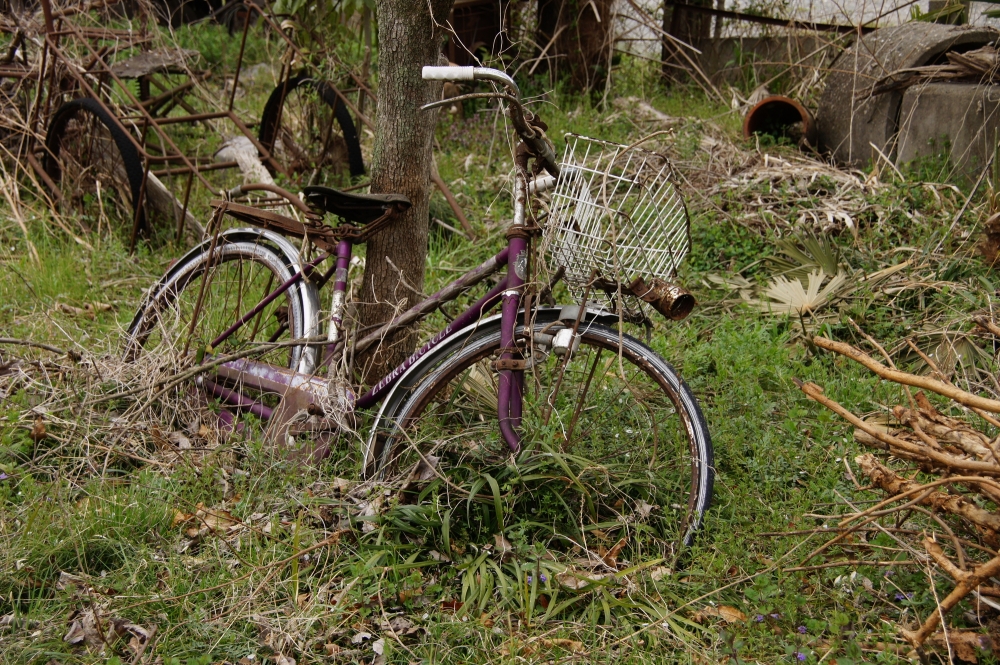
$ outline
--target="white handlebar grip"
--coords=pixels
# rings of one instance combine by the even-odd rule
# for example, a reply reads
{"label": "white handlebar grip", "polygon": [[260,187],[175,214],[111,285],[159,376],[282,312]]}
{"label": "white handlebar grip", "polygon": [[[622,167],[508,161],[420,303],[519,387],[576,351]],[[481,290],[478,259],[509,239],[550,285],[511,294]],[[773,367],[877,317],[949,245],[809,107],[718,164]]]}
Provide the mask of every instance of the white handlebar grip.
{"label": "white handlebar grip", "polygon": [[422,70],[422,77],[425,80],[468,81],[474,80],[474,67],[470,66],[424,66]]}

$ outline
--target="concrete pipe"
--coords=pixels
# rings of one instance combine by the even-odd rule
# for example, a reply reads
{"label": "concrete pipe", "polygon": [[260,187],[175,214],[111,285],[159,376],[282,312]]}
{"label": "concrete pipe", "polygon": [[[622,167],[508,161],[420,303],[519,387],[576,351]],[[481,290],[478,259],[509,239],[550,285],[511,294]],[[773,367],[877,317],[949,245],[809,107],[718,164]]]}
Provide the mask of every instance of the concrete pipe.
{"label": "concrete pipe", "polygon": [[776,139],[785,138],[801,146],[803,142],[815,147],[815,124],[809,111],[796,100],[780,95],[772,95],[765,98],[752,107],[744,118],[743,129],[744,138],[750,139],[754,134],[768,134]]}
{"label": "concrete pipe", "polygon": [[866,166],[877,156],[874,146],[891,160],[896,152],[895,139],[898,129],[903,93],[891,92],[872,96],[864,94],[876,81],[899,69],[927,65],[949,50],[972,50],[998,39],[1000,32],[992,28],[977,26],[958,26],[921,22],[912,22],[871,32],[842,53],[831,66],[817,114],[817,125],[820,148],[830,153],[837,163],[854,166]]}

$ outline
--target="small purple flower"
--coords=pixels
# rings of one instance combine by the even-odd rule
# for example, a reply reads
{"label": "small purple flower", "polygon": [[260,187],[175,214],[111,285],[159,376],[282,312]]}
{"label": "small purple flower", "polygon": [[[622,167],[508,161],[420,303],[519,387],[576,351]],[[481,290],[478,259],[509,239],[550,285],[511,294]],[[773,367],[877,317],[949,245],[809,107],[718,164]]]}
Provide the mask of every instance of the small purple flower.
{"label": "small purple flower", "polygon": [[532,575],[529,574],[527,577],[527,583],[532,583],[533,579]]}
{"label": "small purple flower", "polygon": [[795,655],[798,661],[804,661],[807,659],[807,655],[805,653],[801,652],[796,652]]}
{"label": "small purple flower", "polygon": [[775,620],[780,619],[780,614],[778,613],[771,613],[773,614],[769,614],[770,618],[775,619]]}
{"label": "small purple flower", "polygon": [[806,626],[802,625],[804,626],[798,626],[797,631],[801,634],[806,634],[807,630]]}
{"label": "small purple flower", "polygon": [[0,472],[0,481],[4,481],[10,478],[10,476],[4,472]]}
{"label": "small purple flower", "polygon": [[755,623],[756,622],[763,622],[765,617],[761,614],[757,614],[754,618]]}
{"label": "small purple flower", "polygon": [[910,592],[897,592],[895,595],[895,600],[900,601],[912,599],[914,593]]}
{"label": "small purple flower", "polygon": [[545,583],[547,580],[547,578],[545,574],[540,574],[539,577],[540,582]]}

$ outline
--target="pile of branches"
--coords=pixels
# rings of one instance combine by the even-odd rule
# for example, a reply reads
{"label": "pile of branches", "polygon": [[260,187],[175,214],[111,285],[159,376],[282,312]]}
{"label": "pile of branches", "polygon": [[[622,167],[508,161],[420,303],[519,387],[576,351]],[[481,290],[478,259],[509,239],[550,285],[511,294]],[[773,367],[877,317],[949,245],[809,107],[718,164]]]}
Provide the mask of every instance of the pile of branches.
{"label": "pile of branches", "polygon": [[951,52],[945,53],[949,64],[931,65],[899,69],[876,81],[871,87],[859,92],[857,96],[859,99],[890,92],[900,92],[915,85],[931,82],[974,82],[986,84],[1000,83],[1000,52],[992,45],[987,45],[977,49],[963,53]]}
{"label": "pile of branches", "polygon": [[[888,497],[870,508],[844,516],[836,530],[837,535],[812,552],[805,561],[850,539],[852,533],[873,529],[890,532],[914,560],[906,563],[931,567],[955,581],[953,589],[937,606],[915,629],[901,627],[900,633],[920,655],[925,647],[944,646],[952,653],[974,655],[974,648],[992,648],[991,640],[984,635],[945,626],[939,634],[938,628],[950,611],[969,595],[991,607],[999,608],[1000,584],[989,581],[1000,574],[1000,436],[991,436],[966,420],[942,412],[973,414],[1000,431],[1000,401],[969,393],[948,382],[929,358],[925,358],[935,375],[918,375],[900,371],[877,341],[867,338],[886,359],[886,365],[852,345],[814,336],[814,345],[858,362],[883,379],[903,385],[909,404],[894,406],[889,414],[865,419],[825,395],[822,386],[796,381],[801,390],[810,398],[841,416],[855,426],[854,440],[889,457],[914,463],[920,473],[907,477],[891,469],[873,453],[860,454],[854,461],[871,484],[867,489],[881,489]],[[920,531],[883,528],[877,520],[888,515],[899,518],[911,511],[927,515],[930,527]],[[936,408],[924,392],[911,393],[911,387],[946,398],[949,409]],[[923,536],[917,545],[898,539],[898,533]],[[978,324],[989,329],[989,321]]]}

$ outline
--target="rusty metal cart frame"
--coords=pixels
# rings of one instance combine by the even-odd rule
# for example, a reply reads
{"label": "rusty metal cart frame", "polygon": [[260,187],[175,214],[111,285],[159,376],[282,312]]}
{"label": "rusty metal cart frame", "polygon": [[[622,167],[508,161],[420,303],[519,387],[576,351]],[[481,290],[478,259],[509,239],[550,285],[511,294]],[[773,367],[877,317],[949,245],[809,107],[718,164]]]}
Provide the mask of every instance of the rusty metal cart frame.
{"label": "rusty metal cart frame", "polygon": [[[246,10],[235,71],[224,109],[199,113],[183,101],[183,97],[196,83],[192,80],[151,97],[150,76],[139,77],[139,95],[135,94],[107,58],[107,51],[93,42],[114,41],[125,48],[135,48],[151,41],[145,29],[138,31],[84,28],[71,21],[74,13],[110,7],[119,1],[110,0],[77,8],[54,10],[50,0],[40,0],[45,26],[38,70],[24,62],[15,64],[12,57],[0,61],[0,78],[36,77],[33,101],[28,119],[29,134],[26,148],[20,153],[58,200],[61,194],[52,172],[38,157],[53,159],[48,135],[44,146],[38,145],[43,126],[48,129],[56,111],[53,102],[65,92],[69,79],[79,99],[87,99],[86,108],[98,115],[118,138],[124,136],[139,158],[143,170],[137,193],[133,191],[133,217],[129,245],[133,250],[144,223],[144,204],[149,176],[186,176],[177,222],[176,239],[181,240],[195,181],[212,190],[214,186],[203,176],[207,172],[239,167],[236,161],[206,162],[185,154],[166,130],[172,124],[192,124],[212,120],[227,120],[256,148],[262,161],[272,173],[290,175],[289,170],[272,155],[273,145],[267,147],[236,112],[234,106],[253,12],[263,19],[294,54],[301,55],[296,46],[270,15],[248,0],[240,0]],[[333,84],[323,81],[323,90],[332,94],[364,122],[368,123],[355,104]],[[284,58],[279,87],[283,87],[281,103],[294,75],[290,64],[294,58]],[[184,115],[160,116],[154,112],[167,103],[181,105],[188,113]],[[125,99],[125,104],[113,104],[101,88],[113,84]],[[88,59],[81,66],[65,48],[69,42]],[[25,39],[22,32],[15,35],[10,51],[13,57]],[[355,77],[359,94],[373,95],[364,83]],[[153,136],[165,149],[161,152],[154,150],[150,140]],[[270,188],[280,198],[285,198],[286,192],[280,188]]]}

